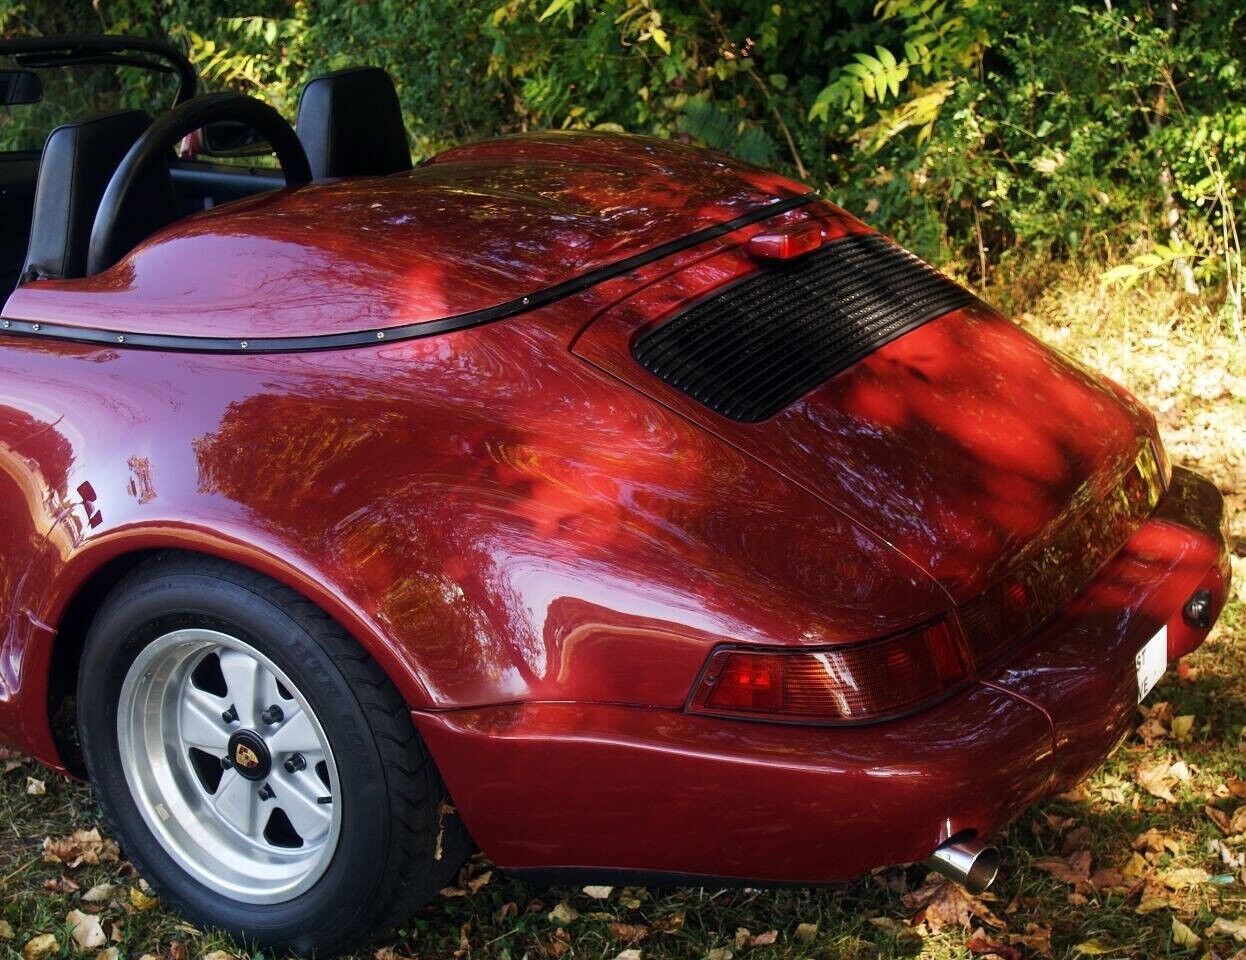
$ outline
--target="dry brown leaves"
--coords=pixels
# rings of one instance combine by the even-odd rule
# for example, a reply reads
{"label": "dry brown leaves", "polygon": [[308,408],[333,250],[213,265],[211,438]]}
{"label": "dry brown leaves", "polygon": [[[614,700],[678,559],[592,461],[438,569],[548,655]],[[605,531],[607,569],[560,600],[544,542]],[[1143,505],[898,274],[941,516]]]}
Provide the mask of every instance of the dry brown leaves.
{"label": "dry brown leaves", "polygon": [[1036,923],[1031,922],[1026,924],[1024,933],[1018,934],[1009,934],[1008,943],[1016,945],[1021,945],[1040,955],[1048,957],[1052,956],[1052,947],[1051,943],[1052,931],[1051,927],[1044,927]]}
{"label": "dry brown leaves", "polygon": [[68,869],[74,869],[82,865],[96,865],[108,862],[119,862],[119,848],[113,840],[102,837],[96,827],[89,830],[78,830],[68,836],[55,839],[46,837],[43,842],[43,861],[50,863],[64,864]]}
{"label": "dry brown leaves", "polygon": [[673,934],[682,930],[686,922],[686,915],[684,911],[676,911],[648,925],[619,922],[611,922],[608,927],[613,938],[624,943],[632,944],[640,942],[652,935],[659,934]]}
{"label": "dry brown leaves", "polygon": [[778,936],[777,930],[770,930],[754,935],[746,928],[741,927],[736,930],[734,942],[736,950],[743,950],[747,948],[773,945],[777,942]]}
{"label": "dry brown leaves", "polygon": [[476,893],[491,882],[493,874],[484,861],[474,858],[466,863],[458,872],[455,885],[445,887],[440,891],[440,895],[447,898],[464,897]]}
{"label": "dry brown leaves", "polygon": [[990,937],[980,926],[970,936],[965,944],[965,948],[972,954],[998,957],[1002,960],[1022,960],[1022,953],[1017,947]]}
{"label": "dry brown leaves", "polygon": [[924,925],[932,932],[936,933],[944,927],[955,926],[971,929],[976,925],[975,920],[1001,930],[1007,925],[992,912],[983,900],[970,894],[962,887],[932,872],[918,889],[903,895],[902,902],[905,908],[913,914],[910,921],[913,926]]}
{"label": "dry brown leaves", "polygon": [[1135,774],[1138,784],[1148,793],[1167,802],[1175,802],[1176,798],[1173,792],[1178,783],[1189,783],[1192,774],[1187,764],[1181,760],[1171,763],[1161,760],[1153,764],[1139,765]]}
{"label": "dry brown leaves", "polygon": [[60,952],[60,945],[56,937],[51,934],[40,934],[29,940],[22,949],[23,960],[44,960]]}
{"label": "dry brown leaves", "polygon": [[570,951],[571,947],[571,938],[565,929],[560,927],[551,934],[546,936],[537,936],[538,947],[543,956],[556,960]]}
{"label": "dry brown leaves", "polygon": [[101,948],[109,941],[98,916],[73,909],[66,917],[65,924],[75,945],[79,951]]}

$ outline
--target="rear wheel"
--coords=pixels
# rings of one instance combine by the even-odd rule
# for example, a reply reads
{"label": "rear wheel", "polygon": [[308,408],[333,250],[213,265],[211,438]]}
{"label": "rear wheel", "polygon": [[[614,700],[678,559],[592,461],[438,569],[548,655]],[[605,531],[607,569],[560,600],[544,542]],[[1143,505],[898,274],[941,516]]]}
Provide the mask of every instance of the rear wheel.
{"label": "rear wheel", "polygon": [[79,725],[87,766],[102,807],[131,859],[166,902],[203,926],[227,930],[245,944],[302,952],[337,952],[396,923],[443,887],[467,855],[468,839],[456,817],[444,814],[445,789],[412,725],[407,707],[378,666],[326,615],[291,590],[259,575],[213,559],[168,553],[142,565],[116,587],[96,617],[87,640],[79,681]]}

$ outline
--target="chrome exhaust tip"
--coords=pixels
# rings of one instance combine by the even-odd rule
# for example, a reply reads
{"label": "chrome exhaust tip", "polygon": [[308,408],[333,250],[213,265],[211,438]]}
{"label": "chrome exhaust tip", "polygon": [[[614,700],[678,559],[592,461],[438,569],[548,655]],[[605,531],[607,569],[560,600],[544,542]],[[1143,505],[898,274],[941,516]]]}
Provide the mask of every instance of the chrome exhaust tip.
{"label": "chrome exhaust tip", "polygon": [[939,846],[925,862],[927,867],[960,884],[970,893],[975,895],[983,892],[991,886],[997,877],[1001,861],[1001,855],[997,847],[977,839],[960,841],[951,840]]}

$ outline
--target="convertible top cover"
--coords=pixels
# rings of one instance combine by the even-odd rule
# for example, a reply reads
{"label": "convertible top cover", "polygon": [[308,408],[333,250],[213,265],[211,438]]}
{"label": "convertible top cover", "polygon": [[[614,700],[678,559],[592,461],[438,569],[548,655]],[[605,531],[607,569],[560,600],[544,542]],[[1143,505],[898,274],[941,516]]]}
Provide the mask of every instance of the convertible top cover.
{"label": "convertible top cover", "polygon": [[813,200],[807,189],[785,178],[678,144],[645,138],[566,133],[515,137],[454,149],[410,172],[388,177],[330,181],[268,194],[186,218],[157,233],[105,273],[81,280],[35,282],[19,288],[4,309],[9,320],[123,334],[254,340],[262,338],[331,338],[319,346],[345,345],[361,333],[384,339],[386,331],[435,323],[428,333],[481,322],[549,302],[656,258]]}

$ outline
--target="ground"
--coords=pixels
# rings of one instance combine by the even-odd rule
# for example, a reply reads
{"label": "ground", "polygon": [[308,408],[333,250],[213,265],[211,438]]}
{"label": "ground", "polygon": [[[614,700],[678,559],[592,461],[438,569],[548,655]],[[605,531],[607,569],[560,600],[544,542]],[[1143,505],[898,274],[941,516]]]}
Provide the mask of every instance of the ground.
{"label": "ground", "polygon": [[[1246,781],[1246,645],[1246,349],[1204,303],[1172,293],[1162,284],[1123,291],[1103,288],[1093,276],[1066,272],[1041,282],[987,291],[1040,337],[1129,386],[1158,414],[1170,455],[1214,477],[1235,510],[1236,597],[1205,647],[1168,675],[1139,712],[1137,733],[1104,767],[1074,792],[1029,811],[1003,836],[1006,872],[993,894],[974,900],[917,868],[885,870],[838,890],[769,892],[708,889],[534,888],[509,880],[480,858],[469,863],[456,886],[414,917],[406,929],[359,955],[380,960],[492,957],[502,960],[684,958],[688,960],[841,960],[882,957],[960,958],[985,954],[1013,957],[1246,957]],[[228,941],[184,924],[153,900],[107,838],[73,832],[102,829],[88,788],[47,773],[15,756],[0,760],[0,960],[75,955],[94,960],[196,960],[215,951],[241,956]]]}

